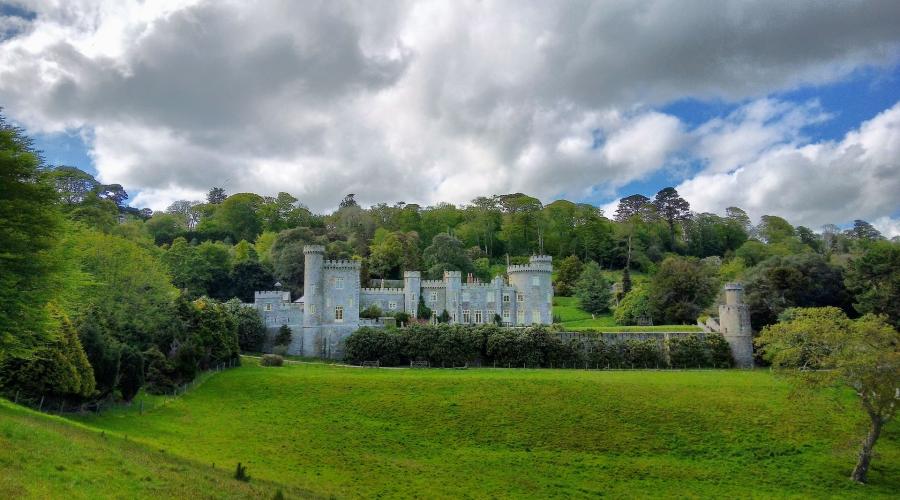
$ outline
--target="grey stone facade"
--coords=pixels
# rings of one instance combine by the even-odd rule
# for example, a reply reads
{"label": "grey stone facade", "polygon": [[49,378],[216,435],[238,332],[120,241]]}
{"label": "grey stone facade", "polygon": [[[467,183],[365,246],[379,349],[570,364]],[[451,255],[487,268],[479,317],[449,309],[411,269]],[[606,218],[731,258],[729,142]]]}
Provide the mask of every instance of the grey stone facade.
{"label": "grey stone facade", "polygon": [[403,288],[360,288],[360,262],[351,260],[335,261],[325,260],[323,246],[304,246],[305,263],[304,296],[292,303],[289,291],[256,291],[253,307],[257,309],[270,330],[277,330],[282,325],[288,325],[293,331],[289,354],[333,358],[342,357],[342,341],[360,326],[378,326],[378,321],[359,319],[360,310],[375,304],[386,314],[404,312],[415,318],[420,295],[436,317],[446,309],[452,323],[480,324],[493,322],[496,314],[506,326],[523,326],[551,323],[553,290],[551,282],[552,261],[550,256],[532,256],[529,264],[508,266],[509,283],[499,275],[489,283],[480,283],[469,277],[465,283],[459,271],[446,271],[442,280],[422,280],[419,271],[404,272]]}

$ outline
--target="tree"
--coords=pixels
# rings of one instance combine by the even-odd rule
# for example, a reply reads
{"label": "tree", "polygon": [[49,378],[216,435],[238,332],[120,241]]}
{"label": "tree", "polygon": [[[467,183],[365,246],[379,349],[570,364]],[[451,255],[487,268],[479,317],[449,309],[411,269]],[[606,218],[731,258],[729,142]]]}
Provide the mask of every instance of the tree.
{"label": "tree", "polygon": [[144,227],[146,231],[153,239],[157,245],[164,244],[169,244],[181,233],[186,229],[177,216],[166,213],[162,213],[154,216],[144,223]]}
{"label": "tree", "polygon": [[195,229],[200,220],[200,211],[198,207],[202,202],[198,201],[178,200],[170,205],[166,210],[166,213],[179,217],[181,225],[191,231]]}
{"label": "tree", "polygon": [[601,314],[609,311],[610,302],[612,295],[609,282],[605,279],[598,264],[592,261],[584,265],[580,276],[575,285],[575,295],[579,300],[581,309],[593,314]]}
{"label": "tree", "polygon": [[854,298],[854,308],[861,314],[871,313],[885,315],[890,323],[896,328],[900,328],[900,244],[883,241],[878,241],[866,247],[865,251],[859,256],[851,259],[847,267],[845,283]]}
{"label": "tree", "polygon": [[581,261],[577,256],[572,255],[562,260],[557,271],[555,283],[555,294],[561,296],[571,296],[576,283],[580,277],[583,269],[583,265]]}
{"label": "tree", "polygon": [[372,243],[370,246],[369,267],[370,272],[382,278],[386,278],[390,275],[396,275],[400,268],[404,257],[404,245],[396,232],[390,232],[380,227],[375,233]]}
{"label": "tree", "polygon": [[425,303],[423,295],[420,295],[417,307],[416,317],[419,319],[430,320],[432,316],[433,312]]}
{"label": "tree", "polygon": [[850,321],[841,310],[831,307],[822,308],[793,309],[786,312],[784,321],[764,328],[756,342],[765,358],[779,371],[797,381],[801,389],[816,389],[829,386],[849,386],[856,394],[869,419],[869,430],[862,443],[857,463],[851,475],[852,480],[864,483],[873,457],[873,450],[885,424],[895,416],[898,405],[897,392],[900,387],[900,332],[886,323],[882,317],[867,315],[855,321]]}
{"label": "tree", "polygon": [[301,227],[280,232],[271,247],[270,254],[275,278],[294,293],[298,295],[302,294],[303,288],[305,258],[303,247],[310,244],[320,243],[311,229]]}
{"label": "tree", "polygon": [[883,235],[867,221],[861,220],[854,220],[852,228],[847,231],[848,236],[859,241],[875,241],[884,239]]}
{"label": "tree", "polygon": [[144,384],[144,360],[142,354],[136,347],[129,345],[124,345],[121,352],[121,357],[118,386],[120,390],[123,400],[127,402],[131,401]]}
{"label": "tree", "polygon": [[228,295],[239,299],[244,302],[249,303],[253,301],[255,291],[267,290],[272,288],[275,282],[275,279],[270,271],[264,266],[257,262],[250,260],[245,260],[234,265],[231,271],[229,281],[232,285],[231,291]]}
{"label": "tree", "polygon": [[261,350],[265,339],[266,327],[258,311],[252,307],[245,307],[237,299],[233,299],[225,303],[227,312],[233,317],[237,325],[238,344],[242,352],[257,352]]}
{"label": "tree", "polygon": [[780,217],[769,215],[762,215],[760,223],[756,230],[759,237],[764,243],[773,244],[782,242],[796,237],[796,232],[792,225],[784,219]]}
{"label": "tree", "polygon": [[671,187],[666,187],[658,192],[655,197],[653,202],[659,215],[665,220],[668,225],[670,234],[670,242],[673,248],[675,240],[675,224],[679,221],[686,220],[690,214],[690,208],[689,203],[680,196],[675,188]]}
{"label": "tree", "polygon": [[73,206],[82,202],[89,194],[94,193],[100,185],[93,176],[76,167],[70,166],[59,166],[47,172],[47,177],[54,186],[59,195],[59,199],[66,205]]}
{"label": "tree", "polygon": [[739,227],[744,230],[745,233],[750,234],[752,228],[752,224],[750,218],[744,210],[738,207],[731,206],[726,208],[725,212],[726,214],[726,218],[733,222]]}
{"label": "tree", "polygon": [[224,188],[220,187],[214,187],[210,189],[207,195],[207,203],[215,205],[224,202],[227,197]]}
{"label": "tree", "polygon": [[262,231],[262,222],[257,212],[263,201],[261,196],[250,193],[239,193],[228,197],[222,202],[216,210],[214,216],[218,227],[232,236],[234,241],[244,240],[255,241]]}
{"label": "tree", "polygon": [[649,291],[646,286],[639,285],[626,294],[614,311],[614,318],[617,325],[637,325],[644,321],[652,322],[652,312]]}
{"label": "tree", "polygon": [[8,126],[0,115],[0,363],[6,355],[17,353],[23,354],[49,336],[45,305],[53,298],[62,267],[54,252],[58,247],[60,230],[63,221],[57,202],[57,194],[53,187],[41,173],[42,160],[32,146],[32,142],[19,129]]}
{"label": "tree", "polygon": [[745,283],[745,298],[750,312],[752,326],[756,331],[766,325],[775,323],[784,310],[794,307],[813,307],[834,306],[851,312],[850,297],[845,288],[842,270],[830,264],[819,254],[803,254],[783,257],[777,256],[767,259],[748,272]]}
{"label": "tree", "polygon": [[718,292],[718,282],[715,275],[715,271],[696,258],[670,256],[663,261],[651,281],[650,290],[650,303],[655,316],[670,324],[695,323],[701,312],[712,303]]}
{"label": "tree", "polygon": [[432,244],[423,251],[425,269],[427,274],[431,279],[442,279],[444,271],[452,270],[459,271],[463,274],[473,271],[474,267],[460,240],[445,233],[436,235],[433,239]]}
{"label": "tree", "polygon": [[290,327],[286,325],[282,325],[279,330],[275,338],[275,345],[283,346],[287,346],[291,343],[292,337],[292,331]]}
{"label": "tree", "polygon": [[339,208],[357,207],[359,206],[355,199],[355,194],[353,193],[352,193],[346,195],[339,204]]}

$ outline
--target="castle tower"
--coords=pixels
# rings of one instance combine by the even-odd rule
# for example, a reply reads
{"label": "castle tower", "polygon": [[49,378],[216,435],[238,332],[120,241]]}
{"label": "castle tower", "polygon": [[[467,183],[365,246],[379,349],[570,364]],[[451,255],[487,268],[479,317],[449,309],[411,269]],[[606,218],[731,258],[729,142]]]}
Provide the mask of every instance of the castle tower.
{"label": "castle tower", "polygon": [[304,250],[304,328],[316,327],[322,324],[324,301],[324,262],[325,250],[323,246],[315,245],[305,245]]}
{"label": "castle tower", "polygon": [[[462,279],[460,271],[444,271],[444,281],[446,289],[446,304],[445,308],[451,316],[451,322],[455,323],[461,321],[461,281]],[[435,311],[435,314],[440,314],[442,311]]]}
{"label": "castle tower", "polygon": [[417,318],[418,304],[421,291],[421,273],[418,271],[404,271],[404,278],[405,312],[409,314],[411,318]]}
{"label": "castle tower", "polygon": [[743,368],[753,368],[752,332],[748,307],[743,301],[743,286],[739,283],[728,283],[724,286],[726,299],[725,304],[719,306],[719,321],[722,335],[731,347],[732,355],[737,366]]}
{"label": "castle tower", "polygon": [[516,318],[513,324],[552,324],[552,301],[553,293],[551,280],[552,272],[552,256],[538,255],[530,258],[529,265],[512,265],[507,268],[510,284],[516,289],[516,293],[525,295],[523,301],[516,300]]}

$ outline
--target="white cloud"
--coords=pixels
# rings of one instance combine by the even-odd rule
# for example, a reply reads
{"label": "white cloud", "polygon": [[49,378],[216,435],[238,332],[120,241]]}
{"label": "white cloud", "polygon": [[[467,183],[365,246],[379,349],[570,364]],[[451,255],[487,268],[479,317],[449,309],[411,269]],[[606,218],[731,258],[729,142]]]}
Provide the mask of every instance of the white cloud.
{"label": "white cloud", "polygon": [[[865,66],[893,64],[897,59],[900,3],[758,2],[716,2],[704,5],[664,0],[652,2],[386,2],[368,3],[271,1],[260,5],[218,1],[146,2],[111,0],[104,2],[48,1],[25,5],[38,14],[27,26],[15,20],[17,36],[0,40],[0,100],[9,116],[35,132],[92,129],[91,153],[101,178],[141,192],[133,202],[161,209],[173,199],[202,192],[227,181],[228,191],[291,192],[315,210],[333,207],[345,192],[355,192],[363,202],[402,200],[409,202],[464,201],[486,193],[524,191],[549,199],[558,196],[613,195],[616,188],[675,164],[688,144],[725,182],[737,166],[756,164],[779,150],[798,149],[806,141],[797,130],[825,115],[814,103],[799,108],[765,100],[688,135],[677,119],[654,110],[658,105],[683,97],[747,100],[799,85],[829,83]],[[865,140],[881,141],[872,131]]]}
{"label": "white cloud", "polygon": [[723,172],[713,168],[681,183],[677,189],[697,211],[722,211],[725,207],[734,205],[743,208],[754,218],[766,214],[782,215],[794,223],[816,228],[828,223],[844,223],[855,218],[875,220],[890,233],[891,221],[885,214],[895,213],[900,205],[900,102],[891,107],[847,134],[842,140],[802,144],[786,143],[766,148],[748,156],[749,160],[741,163],[732,170]]}

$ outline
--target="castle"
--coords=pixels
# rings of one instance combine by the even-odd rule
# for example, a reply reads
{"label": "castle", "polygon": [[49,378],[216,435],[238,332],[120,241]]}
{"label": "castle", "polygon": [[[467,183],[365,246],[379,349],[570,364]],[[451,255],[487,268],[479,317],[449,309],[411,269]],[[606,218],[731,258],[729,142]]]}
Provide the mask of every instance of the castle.
{"label": "castle", "polygon": [[360,281],[360,262],[353,260],[325,260],[324,246],[310,245],[304,247],[304,295],[292,303],[290,291],[256,291],[253,305],[270,329],[288,325],[293,332],[288,354],[333,358],[341,356],[342,340],[362,326],[380,326],[377,320],[360,318],[360,311],[374,305],[389,315],[404,311],[415,319],[420,297],[435,316],[447,311],[451,323],[474,324],[493,323],[497,317],[505,326],[523,326],[552,323],[553,290],[551,282],[552,260],[550,256],[532,256],[528,264],[507,266],[508,283],[502,276],[496,276],[488,283],[477,282],[470,274],[464,283],[460,271],[445,271],[442,280],[423,280],[419,271],[405,271],[402,288],[362,288]]}

